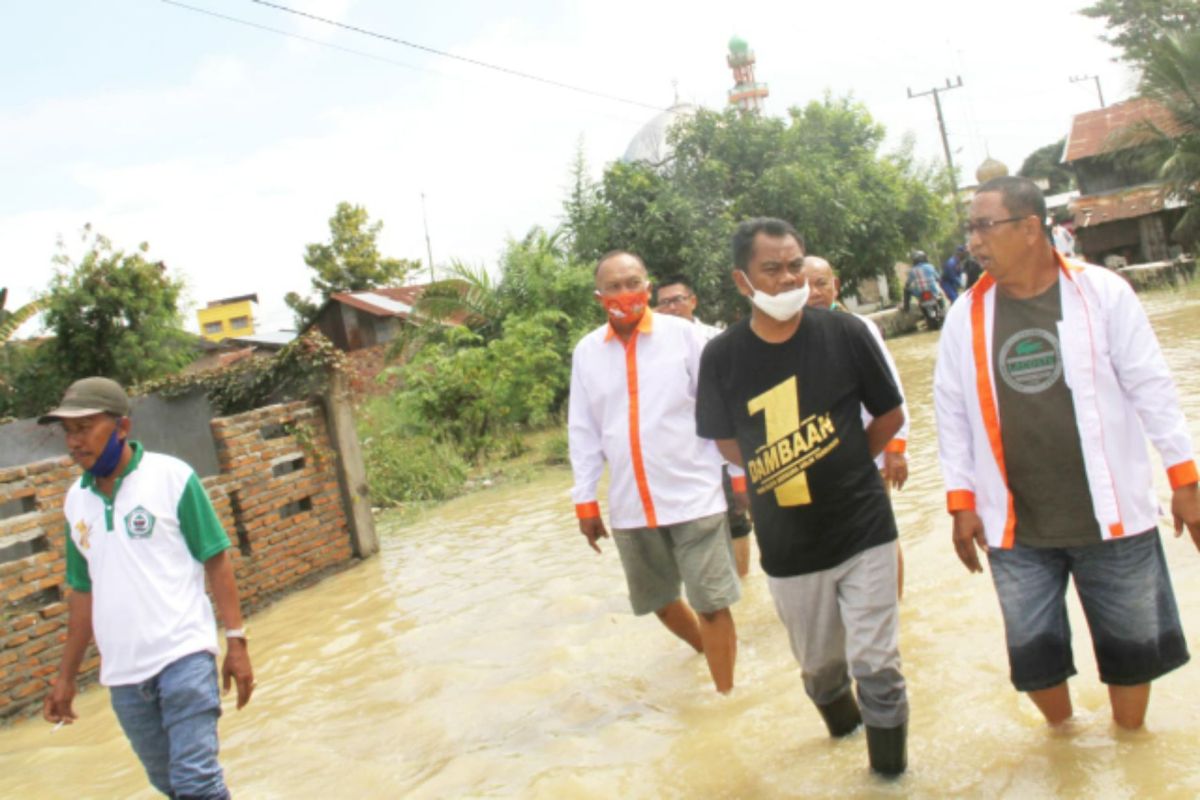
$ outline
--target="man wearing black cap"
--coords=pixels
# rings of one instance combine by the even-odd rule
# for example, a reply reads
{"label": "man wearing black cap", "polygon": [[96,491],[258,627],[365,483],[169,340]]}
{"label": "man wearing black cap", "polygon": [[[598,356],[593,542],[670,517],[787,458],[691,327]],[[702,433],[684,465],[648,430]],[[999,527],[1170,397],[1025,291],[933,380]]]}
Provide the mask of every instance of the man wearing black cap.
{"label": "man wearing black cap", "polygon": [[71,457],[85,471],[65,499],[67,580],[70,587],[68,633],[57,678],[42,708],[48,722],[71,723],[77,717],[72,708],[78,670],[93,633],[101,656],[100,682],[110,688],[112,708],[155,788],[174,798],[228,798],[218,758],[217,720],[221,712],[215,659],[219,652],[212,608],[205,593],[205,578],[226,628],[228,648],[221,672],[226,690],[236,680],[238,709],[249,701],[254,684],[229,548],[229,540],[195,472],[187,464],[170,456],[146,451],[131,439],[130,401],[121,386],[108,378],[92,377],[70,385],[59,407],[38,419],[40,424],[61,423]]}

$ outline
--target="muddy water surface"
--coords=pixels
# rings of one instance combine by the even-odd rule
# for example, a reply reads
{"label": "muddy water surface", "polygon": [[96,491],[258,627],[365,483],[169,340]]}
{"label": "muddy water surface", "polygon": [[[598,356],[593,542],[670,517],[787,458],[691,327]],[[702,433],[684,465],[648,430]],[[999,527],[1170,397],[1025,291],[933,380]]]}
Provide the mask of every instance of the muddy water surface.
{"label": "muddy water surface", "polygon": [[[230,785],[241,798],[508,797],[550,798],[923,797],[1200,797],[1200,661],[1156,682],[1146,731],[1132,736],[1112,730],[1078,605],[1072,606],[1078,676],[1072,683],[1079,718],[1066,732],[1049,733],[1032,706],[1009,688],[997,602],[988,576],[967,574],[953,555],[935,453],[930,396],[935,337],[923,334],[891,342],[913,411],[910,483],[895,499],[908,570],[901,643],[912,708],[909,774],[893,784],[868,775],[862,733],[831,743],[808,701],[757,566],[735,611],[741,647],[734,696],[714,696],[703,659],[667,635],[655,621],[630,616],[616,552],[608,541],[600,557],[588,550],[572,519],[567,470],[549,472],[534,482],[483,492],[446,505],[405,527],[381,517],[382,555],[254,616],[249,622],[259,687],[251,705],[237,713],[229,696],[221,726],[224,763]],[[81,721],[57,731],[37,720],[0,730],[0,798],[154,797],[108,708],[107,692],[93,687],[76,701]],[[1143,296],[1181,389],[1195,442],[1200,442],[1200,287]],[[1169,538],[1165,541],[1190,647],[1200,653],[1200,557],[1189,541]]]}

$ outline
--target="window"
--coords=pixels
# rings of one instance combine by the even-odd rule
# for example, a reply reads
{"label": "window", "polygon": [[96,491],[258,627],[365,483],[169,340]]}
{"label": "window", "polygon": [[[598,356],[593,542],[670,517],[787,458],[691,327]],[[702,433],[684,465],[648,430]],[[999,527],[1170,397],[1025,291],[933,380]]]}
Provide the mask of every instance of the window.
{"label": "window", "polygon": [[242,330],[248,328],[250,325],[250,321],[248,316],[238,316],[240,317],[235,317],[230,320],[232,330]]}
{"label": "window", "polygon": [[222,334],[223,328],[222,322],[218,321],[213,322],[204,323],[204,333],[208,335]]}

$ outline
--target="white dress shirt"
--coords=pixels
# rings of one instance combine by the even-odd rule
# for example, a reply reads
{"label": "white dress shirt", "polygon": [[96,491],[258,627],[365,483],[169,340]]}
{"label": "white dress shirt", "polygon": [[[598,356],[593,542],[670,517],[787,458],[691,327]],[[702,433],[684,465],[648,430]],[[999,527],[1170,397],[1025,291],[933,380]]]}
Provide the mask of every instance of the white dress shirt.
{"label": "white dress shirt", "polygon": [[681,319],[648,311],[626,344],[606,324],[588,334],[578,343],[573,354],[568,420],[570,454],[575,481],[571,496],[581,517],[598,516],[597,489],[606,461],[610,468],[609,509],[611,527],[619,529],[666,526],[726,511],[721,481],[722,459],[713,442],[696,435],[695,406],[701,352],[706,341],[698,327]]}

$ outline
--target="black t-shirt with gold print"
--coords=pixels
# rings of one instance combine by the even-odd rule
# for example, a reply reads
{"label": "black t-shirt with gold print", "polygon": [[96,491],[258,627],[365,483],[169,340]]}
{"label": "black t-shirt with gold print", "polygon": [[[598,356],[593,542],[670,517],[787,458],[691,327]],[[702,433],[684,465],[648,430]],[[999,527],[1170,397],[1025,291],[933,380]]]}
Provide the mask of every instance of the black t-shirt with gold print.
{"label": "black t-shirt with gold print", "polygon": [[896,539],[895,520],[880,475],[868,450],[861,414],[863,405],[876,417],[900,406],[902,399],[881,352],[863,323],[852,316],[808,307],[794,336],[778,345],[761,340],[743,319],[710,342],[702,355],[697,402],[697,430],[703,438],[737,440],[745,463],[755,527],[765,573],[775,577],[795,576],[832,568],[860,551]]}

